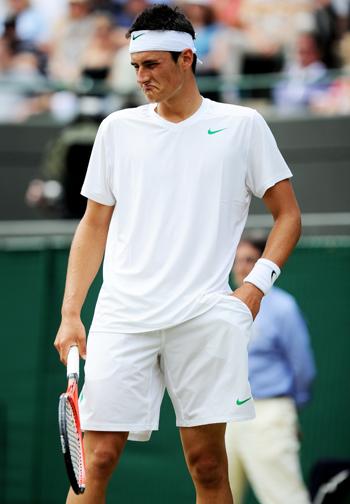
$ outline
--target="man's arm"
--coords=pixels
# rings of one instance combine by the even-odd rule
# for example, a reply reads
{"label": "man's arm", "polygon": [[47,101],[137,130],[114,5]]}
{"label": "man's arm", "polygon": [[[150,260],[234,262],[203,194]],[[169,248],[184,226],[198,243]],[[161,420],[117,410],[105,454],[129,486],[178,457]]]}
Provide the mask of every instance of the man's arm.
{"label": "man's arm", "polygon": [[[284,180],[279,182],[267,190],[263,197],[263,201],[273,216],[274,224],[268,238],[264,252],[262,257],[274,262],[281,268],[286,261],[299,239],[301,232],[301,221],[300,210],[294,194],[293,189],[289,180]],[[234,295],[241,299],[251,309],[254,319],[259,310],[263,292],[254,285],[247,282],[234,291]]]}
{"label": "man's arm", "polygon": [[292,186],[289,180],[283,180],[267,190],[263,198],[264,203],[271,213],[274,219],[274,225],[269,235],[264,252],[262,257],[269,259],[274,262],[280,267],[286,262],[290,254],[299,240],[301,232],[301,219],[300,210],[294,194]]}
{"label": "man's arm", "polygon": [[85,357],[86,351],[86,333],[80,317],[81,310],[90,286],[99,270],[104,254],[108,230],[114,207],[100,204],[88,199],[87,209],[77,228],[72,244],[68,264],[65,290],[62,308],[62,321],[55,340],[54,345],[59,353],[61,361],[65,363],[68,352],[70,346],[78,344],[80,356]]}

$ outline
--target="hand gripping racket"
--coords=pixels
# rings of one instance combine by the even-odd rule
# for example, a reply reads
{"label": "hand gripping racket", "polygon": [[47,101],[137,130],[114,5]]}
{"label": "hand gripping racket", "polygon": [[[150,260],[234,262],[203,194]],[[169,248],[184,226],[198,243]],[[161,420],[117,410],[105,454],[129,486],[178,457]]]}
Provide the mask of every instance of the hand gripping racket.
{"label": "hand gripping racket", "polygon": [[68,384],[67,391],[60,396],[58,414],[60,438],[63,455],[70,484],[75,494],[80,494],[84,492],[85,488],[85,461],[82,434],[80,424],[78,401],[79,358],[78,346],[72,346],[69,351],[67,361],[67,370]]}

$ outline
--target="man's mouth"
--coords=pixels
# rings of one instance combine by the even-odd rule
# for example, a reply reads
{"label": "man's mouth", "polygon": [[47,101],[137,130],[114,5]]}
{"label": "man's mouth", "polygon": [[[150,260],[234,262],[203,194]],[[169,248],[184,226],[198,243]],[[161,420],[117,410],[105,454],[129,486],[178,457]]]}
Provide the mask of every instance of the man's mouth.
{"label": "man's mouth", "polygon": [[147,85],[143,85],[142,88],[144,92],[148,92],[153,90],[154,88],[154,86],[149,84]]}

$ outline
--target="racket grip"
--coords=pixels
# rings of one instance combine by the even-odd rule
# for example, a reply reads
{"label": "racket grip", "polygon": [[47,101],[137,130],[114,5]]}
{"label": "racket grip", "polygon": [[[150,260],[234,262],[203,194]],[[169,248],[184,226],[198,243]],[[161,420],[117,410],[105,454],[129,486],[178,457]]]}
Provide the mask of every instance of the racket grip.
{"label": "racket grip", "polygon": [[79,351],[77,346],[71,346],[69,350],[68,356],[67,359],[67,377],[68,377],[72,374],[76,374],[79,378]]}

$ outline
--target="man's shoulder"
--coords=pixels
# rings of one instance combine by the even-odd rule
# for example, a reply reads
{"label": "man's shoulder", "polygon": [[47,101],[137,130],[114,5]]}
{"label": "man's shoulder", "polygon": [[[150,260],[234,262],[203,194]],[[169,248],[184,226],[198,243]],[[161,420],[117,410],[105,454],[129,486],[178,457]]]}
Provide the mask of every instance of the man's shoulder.
{"label": "man's shoulder", "polygon": [[103,127],[110,127],[117,126],[121,122],[129,120],[133,120],[145,118],[149,115],[150,104],[146,104],[137,107],[121,109],[113,112],[106,117],[102,122]]}
{"label": "man's shoulder", "polygon": [[253,118],[257,113],[255,109],[245,106],[214,101],[212,100],[208,100],[208,109],[207,109],[210,114],[217,115],[227,116],[241,118]]}

